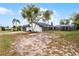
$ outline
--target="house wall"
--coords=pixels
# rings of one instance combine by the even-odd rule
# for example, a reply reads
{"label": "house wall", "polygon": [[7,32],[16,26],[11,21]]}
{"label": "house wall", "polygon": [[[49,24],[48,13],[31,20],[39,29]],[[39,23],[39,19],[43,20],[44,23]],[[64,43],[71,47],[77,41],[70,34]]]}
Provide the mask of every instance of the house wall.
{"label": "house wall", "polygon": [[42,27],[41,27],[38,25],[33,23],[31,26],[31,27],[26,27],[26,31],[30,31],[31,30],[32,31],[32,25],[34,30],[36,32],[42,32]]}
{"label": "house wall", "polygon": [[54,30],[67,30],[65,31],[70,30],[76,30],[75,26],[59,26],[54,28],[56,29]]}
{"label": "house wall", "polygon": [[41,27],[38,25],[37,24],[34,30],[36,32],[42,32],[42,27]]}
{"label": "house wall", "polygon": [[33,30],[29,27],[26,27],[26,31],[28,31]]}

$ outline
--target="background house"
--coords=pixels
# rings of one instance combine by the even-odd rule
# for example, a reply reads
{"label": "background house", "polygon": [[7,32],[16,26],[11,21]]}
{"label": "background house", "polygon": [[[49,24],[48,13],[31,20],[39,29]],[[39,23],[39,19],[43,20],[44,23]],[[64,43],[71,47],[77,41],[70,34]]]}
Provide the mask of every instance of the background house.
{"label": "background house", "polygon": [[72,19],[71,21],[70,19],[68,24],[63,24],[57,25],[53,28],[56,30],[76,30],[76,26],[74,25]]}
{"label": "background house", "polygon": [[76,28],[74,24],[70,25],[58,25],[53,28],[56,30],[76,30]]}
{"label": "background house", "polygon": [[21,30],[23,31],[27,31],[27,28],[30,28],[30,25],[29,24],[21,26]]}

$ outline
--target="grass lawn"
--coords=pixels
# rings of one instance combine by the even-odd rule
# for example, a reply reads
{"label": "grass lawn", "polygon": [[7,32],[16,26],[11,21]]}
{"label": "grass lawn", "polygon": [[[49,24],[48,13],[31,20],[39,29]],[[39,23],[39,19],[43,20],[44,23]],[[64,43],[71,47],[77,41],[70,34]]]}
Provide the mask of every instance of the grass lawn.
{"label": "grass lawn", "polygon": [[78,48],[79,48],[79,31],[73,31],[71,32],[67,32],[65,35],[65,36],[67,39],[68,40],[74,42],[72,43],[76,43]]}
{"label": "grass lawn", "polygon": [[[23,34],[22,33],[19,33],[19,34],[12,34],[10,35],[10,34],[6,34],[6,35],[0,35],[0,55],[16,55],[16,53],[13,52],[13,53],[9,51],[12,49],[11,47],[12,42],[14,42],[16,38],[16,36],[20,34],[20,35],[26,35],[26,33],[25,34],[24,33]],[[61,38],[59,38],[60,39],[64,38],[65,40],[67,40],[73,43],[72,44],[75,43],[77,44],[77,46],[79,48],[79,31],[48,31],[48,33],[50,33],[52,35],[52,34],[55,34],[61,36]],[[7,32],[8,33],[8,31],[3,31],[3,32],[0,32],[0,33],[4,33]],[[62,41],[62,40],[61,40]],[[63,42],[62,43],[63,43]]]}
{"label": "grass lawn", "polygon": [[0,33],[4,33],[13,32],[25,32],[23,31],[0,31]]}
{"label": "grass lawn", "polygon": [[56,33],[54,34],[59,35],[62,37],[60,38],[64,38],[64,39],[69,41],[73,43],[76,43],[78,48],[79,48],[79,31],[49,31],[50,34]]}
{"label": "grass lawn", "polygon": [[11,55],[10,51],[11,47],[11,44],[14,40],[14,35],[1,35],[0,38],[0,55]]}
{"label": "grass lawn", "polygon": [[10,32],[12,31],[0,31],[0,33],[3,33]]}
{"label": "grass lawn", "polygon": [[[17,53],[15,52],[10,52],[10,50],[15,49],[11,47],[13,42],[15,41],[17,36],[20,35],[26,35],[27,33],[28,32],[18,31],[0,31],[0,34],[4,34],[2,35],[0,35],[0,55],[4,56],[2,55],[6,56],[7,55],[15,55]],[[14,34],[10,34],[13,32],[16,32]],[[5,34],[6,33],[8,34]]]}

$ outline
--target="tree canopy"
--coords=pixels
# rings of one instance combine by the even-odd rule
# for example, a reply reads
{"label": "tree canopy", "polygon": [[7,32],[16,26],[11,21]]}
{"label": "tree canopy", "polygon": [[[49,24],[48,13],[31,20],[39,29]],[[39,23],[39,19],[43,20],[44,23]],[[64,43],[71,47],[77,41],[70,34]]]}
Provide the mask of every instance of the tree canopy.
{"label": "tree canopy", "polygon": [[[53,12],[49,10],[41,11],[41,8],[38,7],[32,4],[28,4],[27,6],[23,8],[21,14],[24,19],[28,19],[27,20],[32,26],[32,23],[36,22],[36,23],[40,20],[42,19],[43,21],[47,21],[51,19],[51,14],[53,14]],[[33,29],[33,28],[32,27],[32,29]]]}
{"label": "tree canopy", "polygon": [[23,8],[21,13],[24,19],[26,19],[30,22],[29,23],[37,22],[41,19],[45,21],[46,21],[50,20],[52,12],[52,11],[47,10],[45,11],[40,11],[40,8],[32,4],[28,5],[26,5],[28,6]]}
{"label": "tree canopy", "polygon": [[17,19],[15,18],[12,20],[13,26],[18,26],[17,23],[21,24],[19,23],[21,22]]}
{"label": "tree canopy", "polygon": [[73,13],[71,18],[73,19],[73,23],[77,26],[77,29],[79,29],[79,13]]}
{"label": "tree canopy", "polygon": [[61,19],[60,22],[60,24],[62,24],[66,25],[70,23],[69,19]]}

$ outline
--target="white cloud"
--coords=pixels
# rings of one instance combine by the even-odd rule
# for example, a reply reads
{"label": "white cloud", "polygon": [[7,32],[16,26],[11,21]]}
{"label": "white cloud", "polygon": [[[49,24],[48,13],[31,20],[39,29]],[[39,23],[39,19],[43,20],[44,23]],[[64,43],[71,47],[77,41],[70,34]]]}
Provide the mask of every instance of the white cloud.
{"label": "white cloud", "polygon": [[12,13],[12,10],[6,9],[8,8],[0,7],[0,14]]}
{"label": "white cloud", "polygon": [[[49,20],[49,24],[51,24],[52,21],[54,25],[58,25],[60,21],[61,16],[60,15],[56,10],[52,10],[53,12],[53,14],[51,16],[51,20]],[[50,9],[40,8],[40,11],[45,11]],[[42,22],[42,20],[39,21]]]}
{"label": "white cloud", "polygon": [[18,9],[18,13],[21,13],[23,11],[19,10]]}
{"label": "white cloud", "polygon": [[53,13],[54,17],[58,18],[61,17],[59,13],[55,10],[53,10],[54,15]]}
{"label": "white cloud", "polygon": [[61,15],[55,10],[53,10],[53,15],[52,13],[50,23],[52,20],[54,25],[58,25],[60,21]]}
{"label": "white cloud", "polygon": [[40,11],[45,11],[49,9],[41,8],[40,7]]}

